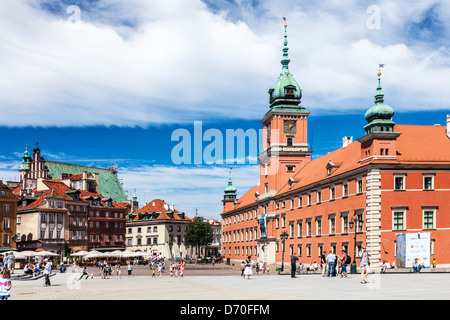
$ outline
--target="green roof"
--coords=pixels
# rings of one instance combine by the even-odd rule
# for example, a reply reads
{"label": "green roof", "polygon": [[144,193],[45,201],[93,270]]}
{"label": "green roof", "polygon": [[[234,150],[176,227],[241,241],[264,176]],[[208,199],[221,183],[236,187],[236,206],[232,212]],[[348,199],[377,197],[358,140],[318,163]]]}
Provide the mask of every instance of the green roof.
{"label": "green roof", "polygon": [[45,161],[45,165],[48,169],[48,173],[52,179],[59,179],[62,173],[69,174],[80,174],[84,172],[96,173],[99,174],[99,193],[106,197],[109,197],[113,199],[113,201],[118,202],[126,201],[127,199],[121,184],[119,180],[116,172],[110,169],[100,168],[78,165],[49,161]]}
{"label": "green roof", "polygon": [[270,110],[266,114],[272,111],[295,112],[309,112],[303,106],[299,105],[302,97],[302,92],[301,88],[290,72],[288,66],[290,62],[288,55],[287,26],[285,24],[285,29],[283,53],[283,59],[281,60],[282,70],[274,86],[269,89],[269,96]]}

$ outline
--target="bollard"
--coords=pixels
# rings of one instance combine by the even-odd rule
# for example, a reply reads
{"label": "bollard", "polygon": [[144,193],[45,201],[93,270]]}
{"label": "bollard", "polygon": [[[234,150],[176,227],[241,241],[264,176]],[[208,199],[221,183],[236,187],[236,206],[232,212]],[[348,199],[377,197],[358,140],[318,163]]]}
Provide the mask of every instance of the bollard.
{"label": "bollard", "polygon": [[351,266],[350,270],[350,274],[356,274],[356,272],[357,268],[356,263],[352,263]]}

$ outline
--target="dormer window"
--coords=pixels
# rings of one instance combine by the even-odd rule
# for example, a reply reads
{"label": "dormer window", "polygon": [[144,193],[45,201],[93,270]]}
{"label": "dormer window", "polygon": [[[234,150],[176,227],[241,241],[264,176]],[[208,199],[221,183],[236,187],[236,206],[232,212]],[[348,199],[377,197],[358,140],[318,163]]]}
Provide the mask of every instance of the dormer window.
{"label": "dormer window", "polygon": [[295,91],[295,87],[291,86],[287,86],[289,87],[285,87],[285,95],[294,95]]}

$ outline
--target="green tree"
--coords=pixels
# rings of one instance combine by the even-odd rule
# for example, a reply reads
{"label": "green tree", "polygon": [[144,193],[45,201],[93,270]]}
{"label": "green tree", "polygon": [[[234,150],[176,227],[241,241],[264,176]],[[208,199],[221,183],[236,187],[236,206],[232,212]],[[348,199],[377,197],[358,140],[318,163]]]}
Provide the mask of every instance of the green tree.
{"label": "green tree", "polygon": [[210,224],[201,217],[196,217],[193,222],[188,225],[184,239],[185,246],[190,246],[195,247],[199,250],[196,252],[200,253],[200,248],[202,247],[206,249],[213,241],[213,230]]}

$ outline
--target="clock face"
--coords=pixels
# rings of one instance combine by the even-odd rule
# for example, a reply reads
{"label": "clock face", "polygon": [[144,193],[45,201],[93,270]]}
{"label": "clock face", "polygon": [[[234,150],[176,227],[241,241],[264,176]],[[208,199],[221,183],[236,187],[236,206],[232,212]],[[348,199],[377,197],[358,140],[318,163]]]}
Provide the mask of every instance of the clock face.
{"label": "clock face", "polygon": [[296,133],[296,121],[294,120],[285,120],[284,123],[284,133]]}

